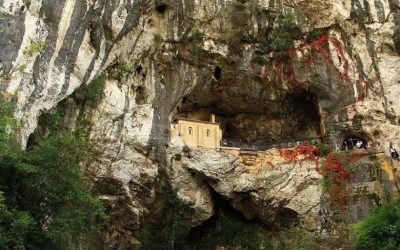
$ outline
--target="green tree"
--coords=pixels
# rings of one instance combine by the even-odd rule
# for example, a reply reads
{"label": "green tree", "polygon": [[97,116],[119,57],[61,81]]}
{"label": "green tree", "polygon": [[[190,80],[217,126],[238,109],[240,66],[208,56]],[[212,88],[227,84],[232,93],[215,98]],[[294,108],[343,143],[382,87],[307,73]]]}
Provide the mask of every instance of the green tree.
{"label": "green tree", "polygon": [[69,238],[77,240],[83,235],[86,237],[90,237],[99,229],[104,218],[104,210],[101,204],[90,193],[88,189],[84,184],[81,177],[79,165],[85,159],[88,146],[83,137],[69,132],[60,132],[43,141],[39,146],[28,152],[24,158],[24,162],[19,168],[23,171],[25,183],[28,192],[31,193],[29,203],[19,202],[31,210],[35,218],[39,223],[40,229],[44,229],[44,236],[57,246],[62,246],[65,241]]}
{"label": "green tree", "polygon": [[84,163],[90,146],[80,134],[59,130],[42,141],[38,145],[27,151],[23,151],[15,138],[15,133],[17,126],[16,122],[12,119],[12,110],[8,102],[0,101],[0,220],[0,245],[5,249],[67,249],[73,247],[70,243],[88,241],[93,238],[102,226],[105,219],[104,209],[100,202],[92,196],[88,187],[83,181],[80,170],[80,164]]}
{"label": "green tree", "polygon": [[26,212],[21,212],[14,209],[9,210],[5,203],[4,197],[2,192],[0,192],[0,249],[24,249],[24,240],[28,232],[34,228],[34,221],[30,214]]}
{"label": "green tree", "polygon": [[364,249],[375,250],[381,249],[388,250],[394,250],[400,248],[400,202],[390,204],[375,208],[371,216],[354,225],[353,226],[353,230],[356,236],[355,249],[364,250]]}

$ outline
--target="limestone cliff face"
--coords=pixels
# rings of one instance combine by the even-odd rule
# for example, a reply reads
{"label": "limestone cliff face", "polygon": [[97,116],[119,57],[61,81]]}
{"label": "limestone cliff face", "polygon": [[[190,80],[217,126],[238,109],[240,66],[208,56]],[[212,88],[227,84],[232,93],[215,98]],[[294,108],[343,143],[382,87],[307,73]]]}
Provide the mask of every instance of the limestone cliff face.
{"label": "limestone cliff face", "polygon": [[[320,182],[322,178],[310,162],[301,165],[285,163],[272,170],[265,166],[249,170],[232,154],[194,150],[191,157],[183,157],[179,163],[172,159],[182,151],[182,145],[172,145],[167,134],[173,118],[179,115],[207,110],[217,114],[229,137],[243,137],[250,140],[273,140],[327,133],[328,127],[320,127],[329,116],[334,142],[340,142],[350,135],[380,142],[385,151],[391,143],[398,148],[400,110],[399,87],[400,50],[399,1],[395,0],[287,0],[181,0],[177,1],[123,0],[65,0],[61,1],[39,0],[0,0],[0,89],[4,95],[17,98],[16,116],[21,122],[21,142],[26,145],[29,137],[37,128],[40,115],[54,109],[58,103],[71,97],[76,89],[89,84],[101,74],[106,76],[105,96],[99,104],[80,114],[78,109],[71,111],[72,121],[81,114],[91,120],[90,137],[101,153],[93,164],[94,182],[112,217],[105,243],[108,247],[126,248],[137,243],[135,237],[145,217],[155,205],[160,172],[166,171],[179,195],[194,201],[193,227],[199,225],[213,214],[212,192],[217,192],[248,218],[259,218],[266,223],[279,223],[282,214],[294,215],[305,228],[317,230],[324,219],[323,197]],[[271,49],[272,34],[285,12],[297,13],[292,47],[287,51],[277,53]],[[383,182],[380,174],[372,174],[359,181],[371,188],[368,194],[375,197]],[[354,204],[369,211],[371,206],[380,200],[359,198]]]}

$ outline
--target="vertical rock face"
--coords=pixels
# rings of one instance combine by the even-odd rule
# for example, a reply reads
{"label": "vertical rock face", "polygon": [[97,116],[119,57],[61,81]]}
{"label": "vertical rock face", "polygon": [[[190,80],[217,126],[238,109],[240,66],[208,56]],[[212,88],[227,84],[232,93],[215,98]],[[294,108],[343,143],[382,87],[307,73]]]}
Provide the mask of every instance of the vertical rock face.
{"label": "vertical rock face", "polygon": [[[165,171],[179,196],[194,201],[193,227],[199,225],[214,214],[211,191],[219,193],[248,218],[259,218],[266,223],[293,221],[313,230],[319,228],[324,218],[320,183],[321,177],[311,162],[300,165],[285,163],[273,170],[264,165],[256,171],[247,169],[234,155],[196,150],[191,157],[184,156],[178,163],[175,156],[182,153],[182,146],[170,144],[168,133],[173,117],[182,113],[203,110],[216,111],[227,124],[233,124],[232,132],[251,140],[261,137],[265,140],[288,139],[283,137],[306,136],[326,132],[324,127],[320,130],[319,125],[329,116],[333,122],[332,133],[338,143],[350,135],[380,142],[386,151],[391,141],[398,148],[400,109],[399,97],[399,1],[362,0],[294,0],[206,1],[182,0],[176,1],[124,0],[64,0],[60,1],[40,0],[0,0],[0,89],[4,96],[17,100],[16,116],[21,122],[21,140],[24,146],[37,127],[39,115],[55,108],[59,102],[68,98],[80,87],[88,85],[102,73],[107,78],[103,99],[97,106],[87,109],[83,115],[91,120],[90,137],[100,153],[93,165],[95,189],[108,208],[111,218],[105,243],[108,247],[125,248],[138,243],[135,238],[144,218],[155,205],[160,172]],[[278,53],[271,48],[275,29],[285,12],[295,12],[297,17],[291,46],[288,50]],[[365,199],[362,194],[351,202],[365,212],[353,211],[353,218],[358,219],[369,212],[370,205],[381,201],[374,199]],[[300,92],[314,97],[305,101],[320,114],[304,114],[295,98]],[[358,181],[367,187],[371,178],[381,183],[379,174]]]}

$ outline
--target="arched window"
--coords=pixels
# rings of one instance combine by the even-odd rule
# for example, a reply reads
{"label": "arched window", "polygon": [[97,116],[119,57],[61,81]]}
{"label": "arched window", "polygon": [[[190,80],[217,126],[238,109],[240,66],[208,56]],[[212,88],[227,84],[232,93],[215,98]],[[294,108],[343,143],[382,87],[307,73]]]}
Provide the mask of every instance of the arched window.
{"label": "arched window", "polygon": [[206,131],[206,136],[209,137],[210,137],[210,130],[208,128]]}
{"label": "arched window", "polygon": [[189,135],[192,135],[193,131],[192,127],[189,127],[188,131],[189,129]]}

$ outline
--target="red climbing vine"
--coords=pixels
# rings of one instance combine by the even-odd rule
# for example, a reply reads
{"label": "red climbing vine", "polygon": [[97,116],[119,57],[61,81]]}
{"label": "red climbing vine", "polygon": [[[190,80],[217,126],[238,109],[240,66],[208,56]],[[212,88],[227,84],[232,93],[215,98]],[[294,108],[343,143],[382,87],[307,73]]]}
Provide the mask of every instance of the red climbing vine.
{"label": "red climbing vine", "polygon": [[362,158],[368,155],[368,153],[359,153],[354,151],[350,153],[337,153],[333,152],[328,155],[322,167],[316,170],[324,177],[324,186],[326,190],[329,195],[329,199],[331,207],[338,209],[342,214],[346,211],[348,204],[348,198],[351,191],[351,186],[354,169],[357,162]]}
{"label": "red climbing vine", "polygon": [[[338,76],[345,82],[349,83],[351,88],[353,85],[353,76],[354,67],[346,57],[346,54],[344,49],[345,45],[345,41],[343,36],[336,38],[327,34],[323,34],[308,43],[306,39],[303,39],[297,49],[292,47],[285,53],[271,53],[275,59],[275,72],[283,79],[284,79],[288,87],[292,89],[307,87],[308,83],[306,82],[299,82],[295,75],[296,70],[295,63],[301,64],[305,68],[309,68],[315,63],[319,63],[319,57],[315,56],[318,54],[322,58],[326,65],[332,65],[333,61],[332,56],[336,54],[339,65],[343,70],[338,72]],[[357,86],[362,86],[363,93],[358,97],[362,100],[368,95],[368,84],[362,79],[356,82]],[[266,73],[263,72],[264,79],[270,79],[265,77]],[[331,54],[331,48],[335,53]]]}
{"label": "red climbing vine", "polygon": [[329,193],[330,203],[332,207],[340,209],[340,212],[344,213],[346,209],[348,201],[349,189],[351,183],[352,175],[351,173],[347,171],[344,163],[342,159],[340,159],[336,153],[332,153],[327,156],[325,163],[321,169],[320,172],[324,178],[325,183],[328,193]]}

